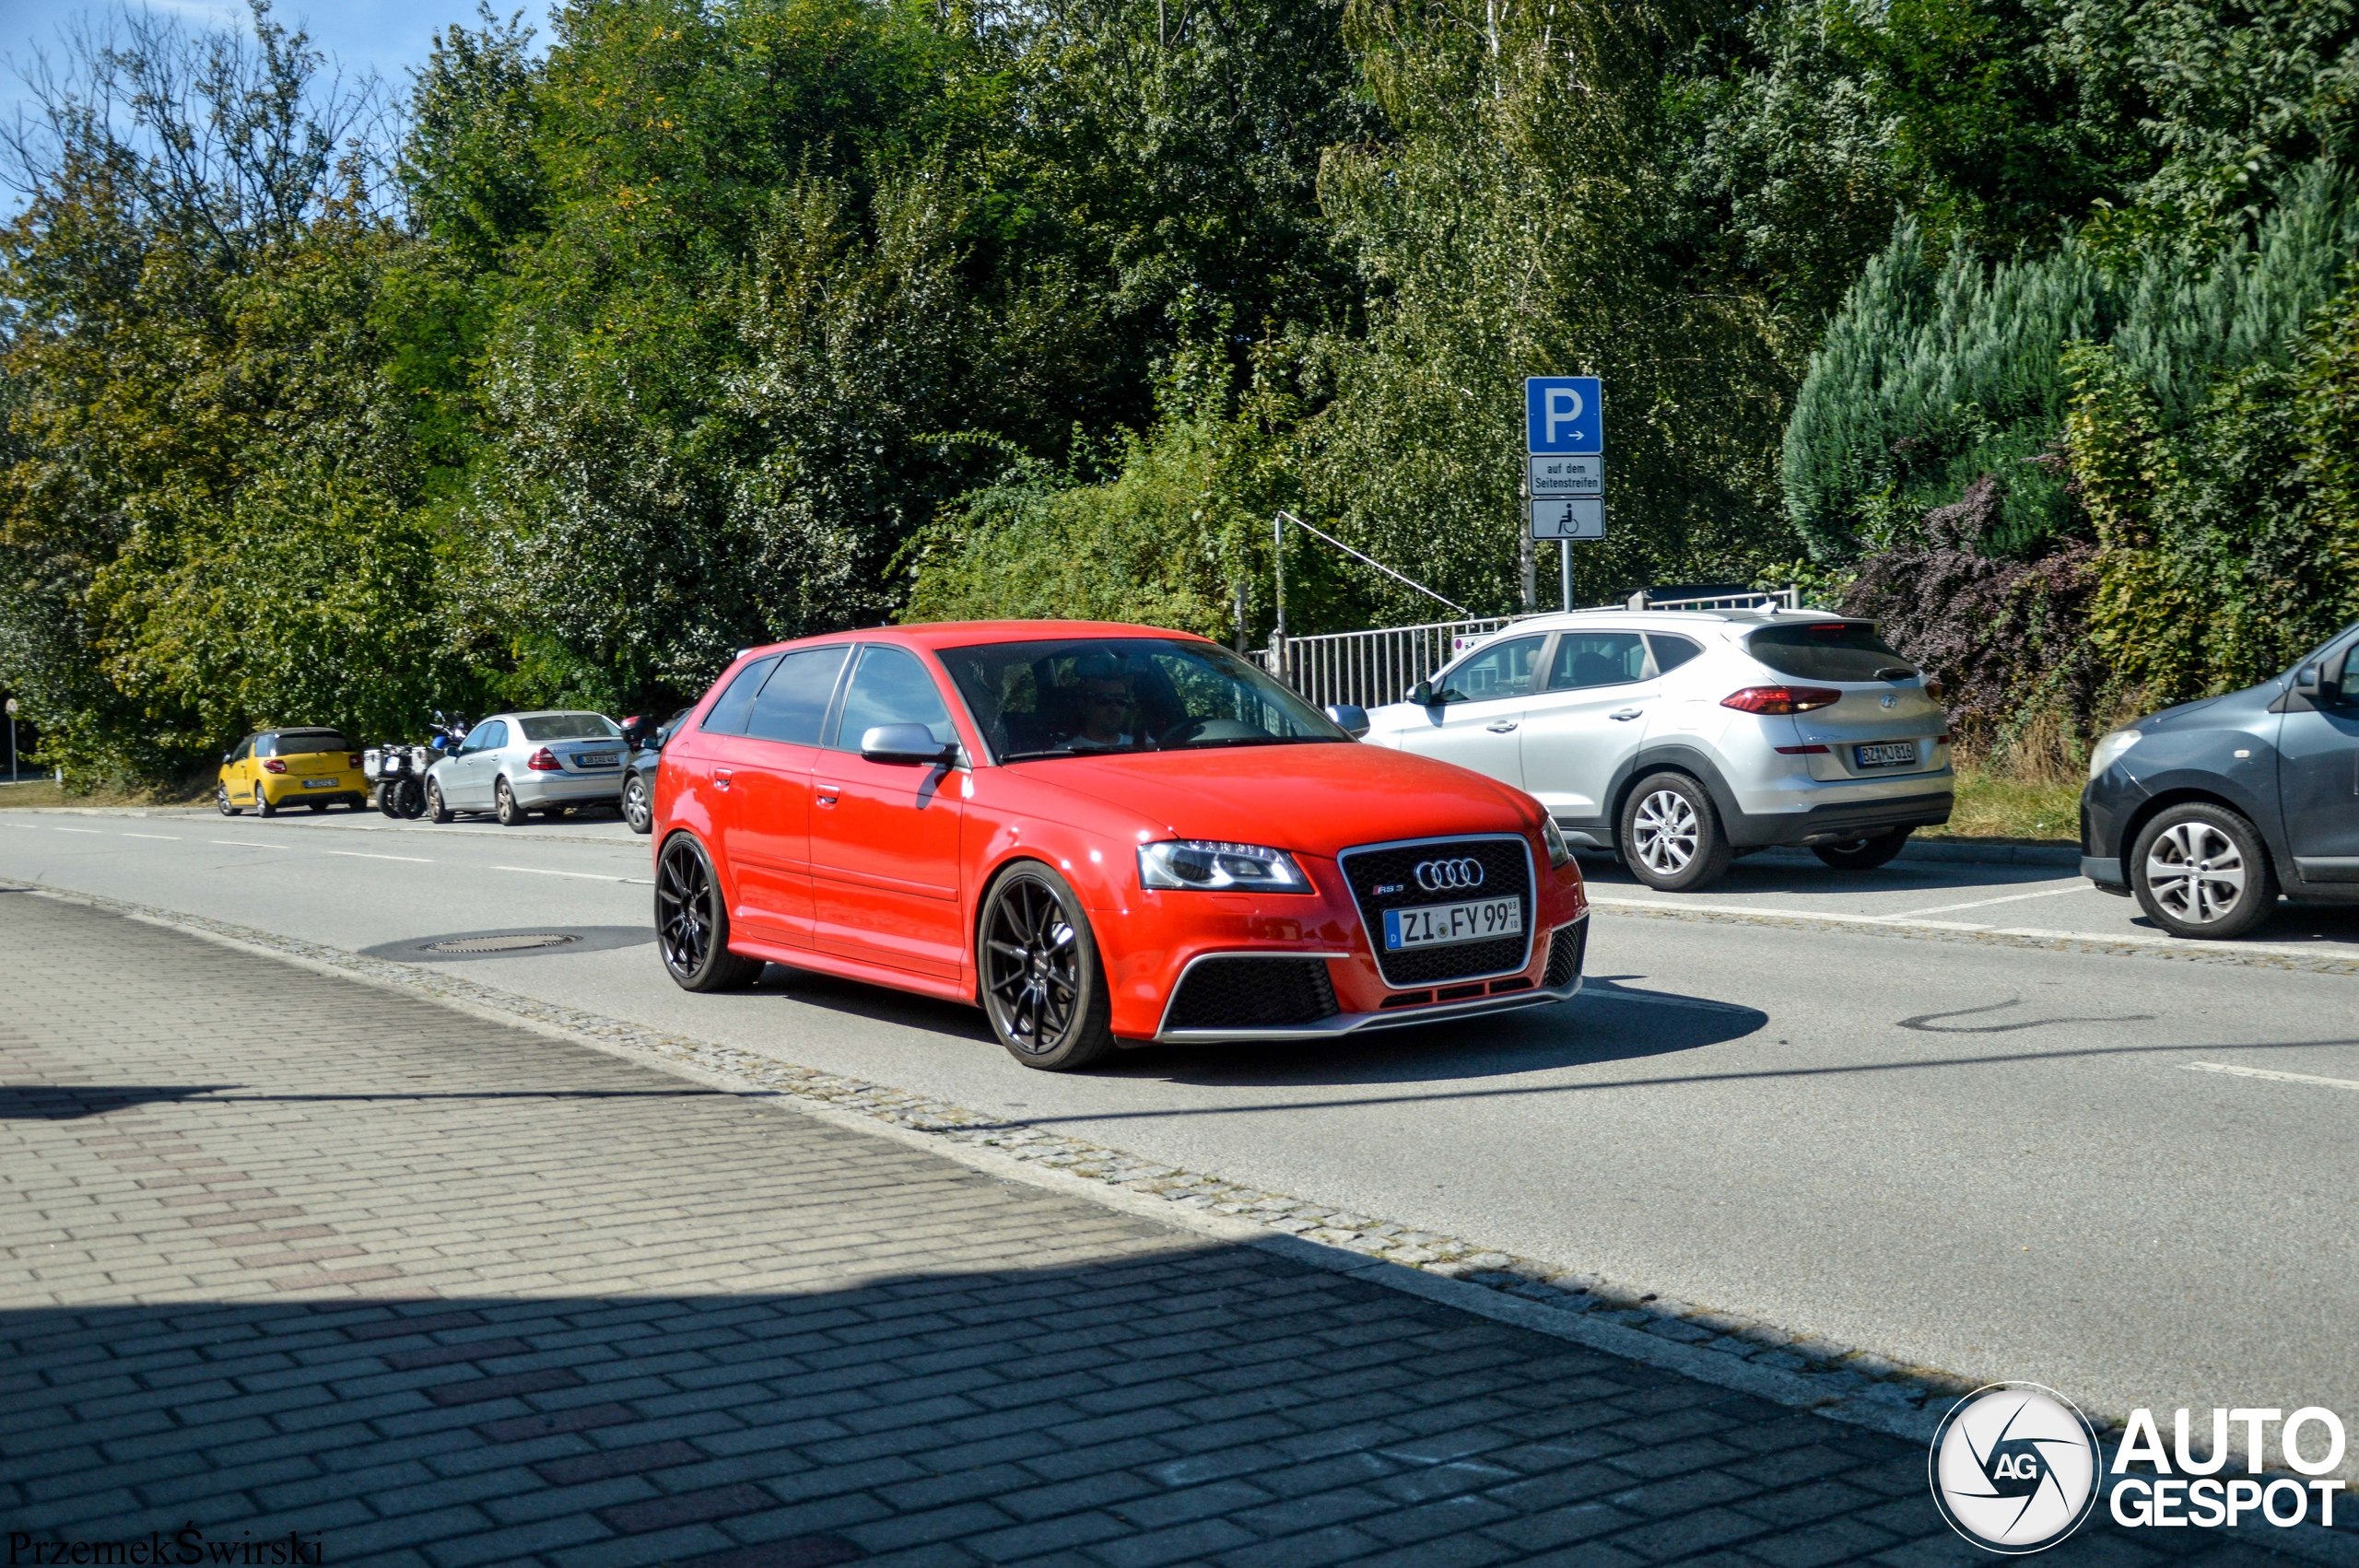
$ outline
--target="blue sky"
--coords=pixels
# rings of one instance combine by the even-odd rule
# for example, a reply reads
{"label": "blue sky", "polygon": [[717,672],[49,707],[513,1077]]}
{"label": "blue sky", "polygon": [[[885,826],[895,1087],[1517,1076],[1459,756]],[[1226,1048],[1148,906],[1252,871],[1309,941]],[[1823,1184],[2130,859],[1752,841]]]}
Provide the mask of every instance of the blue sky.
{"label": "blue sky", "polygon": [[[453,21],[473,23],[476,10],[475,0],[278,0],[273,12],[283,23],[306,25],[317,47],[337,59],[353,74],[372,65],[397,89],[406,89],[408,68],[424,63],[435,30]],[[0,53],[22,64],[36,45],[54,53],[60,28],[80,18],[98,18],[114,7],[87,0],[0,0]],[[178,15],[203,27],[244,20],[248,11],[241,0],[150,0],[149,7],[160,14]],[[0,72],[0,116],[12,116],[22,94],[15,70]],[[547,13],[545,0],[531,0],[522,6],[528,20],[537,21]],[[503,17],[518,8],[519,0],[494,6]]]}

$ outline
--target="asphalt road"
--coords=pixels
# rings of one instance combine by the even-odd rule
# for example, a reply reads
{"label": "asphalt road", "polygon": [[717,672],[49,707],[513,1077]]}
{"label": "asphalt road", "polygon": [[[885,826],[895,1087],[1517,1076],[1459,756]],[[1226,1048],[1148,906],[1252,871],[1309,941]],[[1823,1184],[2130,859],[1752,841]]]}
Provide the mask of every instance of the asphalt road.
{"label": "asphalt road", "polygon": [[[1463,1237],[1963,1375],[2046,1382],[2115,1417],[2133,1408],[2323,1405],[2359,1415],[2359,1363],[2348,1347],[2359,1307],[2359,977],[2318,967],[2359,959],[2359,912],[2287,912],[2234,957],[2175,948],[2142,925],[2134,904],[2090,891],[2060,868],[1903,861],[1872,873],[1837,874],[1801,858],[1755,857],[1693,900],[1652,894],[1597,861],[1590,990],[1575,1003],[1485,1024],[1439,1026],[1315,1047],[1150,1047],[1080,1077],[1028,1072],[991,1042],[979,1013],[776,968],[745,994],[689,997],[664,978],[649,940],[649,844],[611,823],[394,825],[374,815],[279,818],[0,812],[0,875],[185,911],[410,961],[464,963],[469,978],[1002,1113],[1160,1160]],[[591,940],[539,954],[435,960],[419,944],[468,932],[581,931]]]}

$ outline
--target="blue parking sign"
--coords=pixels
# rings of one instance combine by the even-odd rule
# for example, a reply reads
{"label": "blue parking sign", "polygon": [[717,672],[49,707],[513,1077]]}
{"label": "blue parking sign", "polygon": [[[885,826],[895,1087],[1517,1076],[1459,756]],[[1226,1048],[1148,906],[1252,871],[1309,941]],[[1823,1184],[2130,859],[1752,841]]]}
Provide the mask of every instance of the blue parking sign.
{"label": "blue parking sign", "polygon": [[1601,454],[1603,451],[1601,380],[1594,377],[1534,377],[1526,380],[1528,451],[1532,454]]}

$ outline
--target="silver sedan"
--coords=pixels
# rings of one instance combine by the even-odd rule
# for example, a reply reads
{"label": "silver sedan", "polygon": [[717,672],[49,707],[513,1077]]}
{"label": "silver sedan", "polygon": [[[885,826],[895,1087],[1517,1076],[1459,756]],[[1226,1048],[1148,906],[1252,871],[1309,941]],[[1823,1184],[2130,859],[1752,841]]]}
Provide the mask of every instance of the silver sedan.
{"label": "silver sedan", "polygon": [[554,817],[574,804],[610,804],[616,797],[627,750],[619,727],[602,714],[580,711],[550,710],[497,715],[478,722],[457,751],[432,765],[426,782],[428,815],[436,823],[448,823],[460,812],[491,812],[503,825],[521,825],[534,810]]}

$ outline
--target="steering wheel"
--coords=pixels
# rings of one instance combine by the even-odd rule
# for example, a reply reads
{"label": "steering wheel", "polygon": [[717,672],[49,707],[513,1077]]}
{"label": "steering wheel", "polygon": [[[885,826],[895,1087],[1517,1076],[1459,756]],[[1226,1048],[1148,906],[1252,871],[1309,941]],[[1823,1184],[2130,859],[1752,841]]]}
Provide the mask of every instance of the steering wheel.
{"label": "steering wheel", "polygon": [[1177,742],[1190,738],[1206,721],[1194,718],[1187,718],[1160,733],[1156,740],[1156,748],[1168,747]]}

